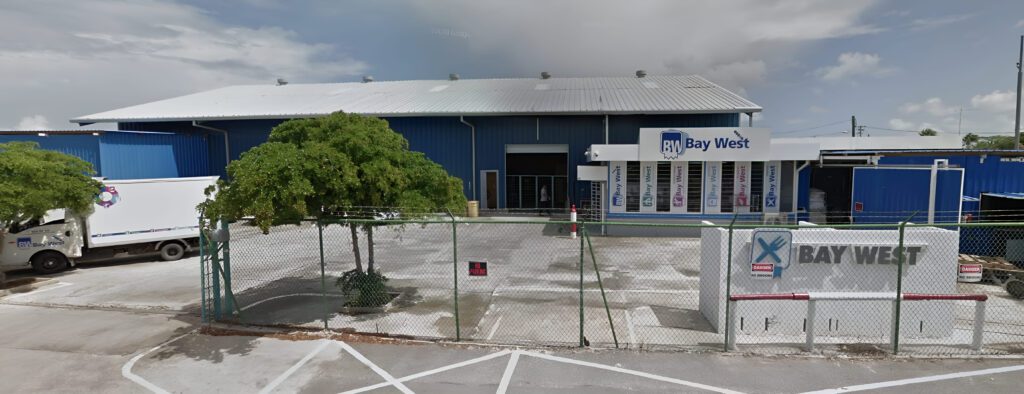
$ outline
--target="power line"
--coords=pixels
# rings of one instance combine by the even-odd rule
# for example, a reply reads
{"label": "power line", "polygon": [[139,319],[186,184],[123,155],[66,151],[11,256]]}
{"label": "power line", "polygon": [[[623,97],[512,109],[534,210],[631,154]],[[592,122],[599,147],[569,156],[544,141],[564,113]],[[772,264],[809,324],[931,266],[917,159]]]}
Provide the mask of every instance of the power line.
{"label": "power line", "polygon": [[922,130],[913,130],[897,129],[885,128],[867,125],[862,126],[866,128],[880,130],[898,132],[907,132],[918,133]]}

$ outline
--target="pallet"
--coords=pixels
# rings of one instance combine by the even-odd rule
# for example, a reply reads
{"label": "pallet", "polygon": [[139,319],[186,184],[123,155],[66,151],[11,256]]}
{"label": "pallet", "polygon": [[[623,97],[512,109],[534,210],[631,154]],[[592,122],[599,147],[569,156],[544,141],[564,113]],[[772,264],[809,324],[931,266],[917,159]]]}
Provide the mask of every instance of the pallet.
{"label": "pallet", "polygon": [[983,268],[982,278],[982,282],[990,282],[1005,288],[1009,294],[1015,297],[1024,299],[1024,269],[1020,268],[1001,257],[959,254],[959,262],[962,264],[981,264]]}

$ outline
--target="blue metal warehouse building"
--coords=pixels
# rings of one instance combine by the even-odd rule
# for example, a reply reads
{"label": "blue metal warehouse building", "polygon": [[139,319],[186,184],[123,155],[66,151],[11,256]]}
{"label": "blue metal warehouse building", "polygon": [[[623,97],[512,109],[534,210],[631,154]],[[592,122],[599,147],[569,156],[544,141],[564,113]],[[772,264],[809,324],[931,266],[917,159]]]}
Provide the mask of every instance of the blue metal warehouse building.
{"label": "blue metal warehouse building", "polygon": [[[412,150],[421,151],[462,180],[467,198],[480,201],[482,209],[564,209],[571,203],[591,208],[608,220],[680,221],[719,220],[738,214],[743,220],[810,220],[820,222],[894,222],[906,218],[907,212],[924,211],[915,221],[957,222],[967,215],[979,216],[983,197],[1024,192],[1023,152],[961,150],[958,136],[772,139],[768,129],[753,128],[750,119],[761,107],[698,76],[647,76],[638,72],[637,77],[577,78],[462,79],[349,83],[233,86],[84,116],[71,120],[78,124],[117,123],[118,131],[0,135],[0,141],[35,140],[45,148],[73,154],[93,163],[100,175],[113,179],[213,175],[224,175],[225,163],[266,140],[272,128],[289,119],[323,116],[338,111],[381,117],[408,140]],[[737,137],[751,148],[737,154],[701,154],[698,149],[665,151],[665,137],[694,139],[709,132],[716,140]]]}

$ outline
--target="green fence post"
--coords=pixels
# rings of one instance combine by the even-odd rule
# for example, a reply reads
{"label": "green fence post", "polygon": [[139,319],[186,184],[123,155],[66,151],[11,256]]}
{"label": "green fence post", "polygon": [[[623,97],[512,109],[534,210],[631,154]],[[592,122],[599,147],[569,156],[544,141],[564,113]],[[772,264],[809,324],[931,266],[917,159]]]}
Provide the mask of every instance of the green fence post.
{"label": "green fence post", "polygon": [[208,256],[206,252],[206,232],[204,228],[202,219],[200,217],[200,232],[199,243],[200,255],[201,289],[201,321],[205,323],[209,322],[207,299],[207,285],[206,281],[207,269],[207,260]]}
{"label": "green fence post", "polygon": [[[729,316],[730,303],[729,300],[731,296],[731,285],[732,267],[733,241],[734,225],[738,215],[734,214],[729,226],[728,231],[727,262],[726,285],[726,290],[725,301],[726,306],[724,315]],[[728,338],[729,330],[734,328],[730,326],[728,317],[725,321],[725,330],[723,330]],[[728,341],[723,340],[723,347],[725,351],[729,351],[728,346]]]}
{"label": "green fence post", "polygon": [[230,253],[230,235],[228,221],[223,219],[220,222],[220,227],[224,234],[221,250],[222,258],[222,266],[224,277],[224,288],[226,297],[224,301],[225,307],[229,314],[232,314],[235,309],[232,287]]}
{"label": "green fence post", "polygon": [[461,341],[461,332],[458,301],[459,296],[458,289],[458,253],[457,230],[457,221],[449,209],[447,214],[451,217],[452,227],[453,255],[453,302],[456,336],[456,341]]}
{"label": "green fence post", "polygon": [[897,278],[896,295],[893,317],[894,321],[892,322],[893,328],[892,336],[893,350],[894,355],[898,354],[900,330],[902,291],[902,278],[904,259],[904,244],[905,228],[907,219],[899,224],[899,241],[897,249],[898,253]]}
{"label": "green fence post", "polygon": [[584,261],[584,237],[580,237],[580,247],[579,254],[580,258],[579,263],[579,347],[585,347],[584,328]]}
{"label": "green fence post", "polygon": [[326,294],[325,258],[324,254],[323,227],[320,219],[318,216],[316,223],[318,230],[319,251],[321,275],[321,286],[322,300],[324,311],[324,329],[325,331],[329,329],[329,303]]}
{"label": "green fence post", "polygon": [[213,316],[214,320],[219,320],[221,316],[221,304],[222,300],[221,289],[221,280],[222,272],[219,260],[219,253],[217,243],[214,239],[209,245],[211,258],[212,287],[213,307]]}
{"label": "green fence post", "polygon": [[600,290],[602,298],[611,330],[615,347],[618,348],[619,346],[613,321],[611,316],[609,307],[600,274],[600,272],[589,235],[585,224],[580,224],[583,236],[586,240],[588,248],[592,258],[593,266],[595,270],[596,277]]}

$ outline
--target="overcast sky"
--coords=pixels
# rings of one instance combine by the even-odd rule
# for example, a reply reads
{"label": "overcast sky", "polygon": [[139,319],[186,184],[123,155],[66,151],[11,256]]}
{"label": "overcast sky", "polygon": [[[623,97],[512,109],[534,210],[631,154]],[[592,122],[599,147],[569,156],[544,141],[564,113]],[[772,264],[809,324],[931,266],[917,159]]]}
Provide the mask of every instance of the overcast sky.
{"label": "overcast sky", "polygon": [[1024,30],[1024,0],[815,1],[807,0],[651,1],[539,0],[496,1],[476,0],[281,1],[273,0],[202,1],[96,0],[57,1],[0,1],[0,129],[69,129],[72,117],[234,84],[272,84],[279,76],[293,83],[356,81],[366,73],[380,80],[443,79],[453,71],[465,78],[535,77],[543,70],[558,76],[628,76],[640,68],[652,75],[697,73],[741,94],[766,108],[754,125],[773,128],[777,136],[839,135],[854,114],[871,135],[894,135],[929,127],[945,132],[1012,133],[1018,41]]}

